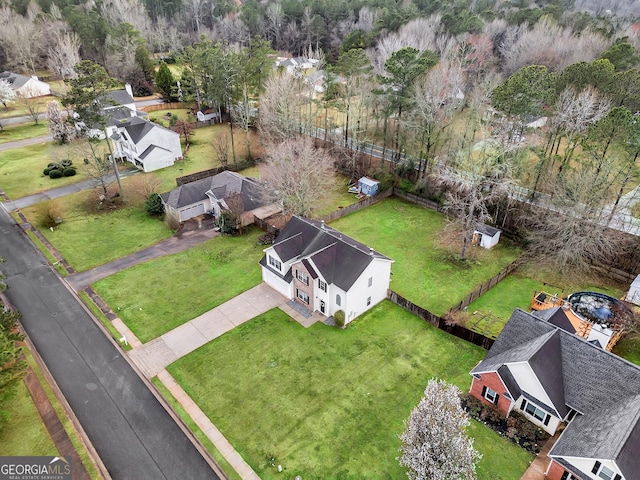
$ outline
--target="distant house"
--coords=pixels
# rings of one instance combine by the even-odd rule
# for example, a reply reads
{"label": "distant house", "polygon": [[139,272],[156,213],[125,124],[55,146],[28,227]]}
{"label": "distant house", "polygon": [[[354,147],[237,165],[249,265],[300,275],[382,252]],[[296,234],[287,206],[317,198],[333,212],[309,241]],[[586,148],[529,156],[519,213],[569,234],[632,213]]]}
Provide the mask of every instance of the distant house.
{"label": "distant house", "polygon": [[484,248],[489,249],[495,246],[499,241],[501,233],[501,230],[490,226],[483,223],[479,223],[475,226],[472,243],[479,246]]}
{"label": "distant house", "polygon": [[345,323],[348,323],[386,298],[390,280],[390,271],[393,260],[333,229],[320,222],[294,216],[281,231],[273,245],[264,250],[265,254],[260,262],[263,281],[287,297],[294,300],[312,312],[317,311],[326,316],[331,316],[341,309],[345,314]]}
{"label": "distant house", "polygon": [[314,69],[319,62],[319,60],[305,57],[296,57],[292,58],[282,57],[278,57],[274,65],[275,68],[284,68],[287,74],[298,77],[302,76],[304,72]]}
{"label": "distant house", "polygon": [[51,94],[50,87],[47,83],[40,81],[37,76],[26,76],[6,71],[1,73],[0,74],[0,79],[6,81],[13,89],[17,96],[25,98],[31,98],[49,95]]}
{"label": "distant house", "polygon": [[640,478],[640,373],[639,367],[607,351],[536,316],[521,310],[516,310],[483,360],[470,372],[473,377],[470,394],[485,403],[495,405],[506,418],[512,411],[518,411],[540,428],[554,435],[562,424],[567,424],[549,453],[550,463],[545,478],[552,480],[580,479],[585,480],[631,480]]}
{"label": "distant house", "polygon": [[236,172],[224,171],[219,174],[182,185],[171,191],[160,195],[164,205],[166,215],[177,223],[183,222],[191,218],[208,213],[216,217],[220,216],[223,211],[229,209],[225,199],[237,194],[241,194],[244,212],[241,216],[242,227],[254,223],[254,217],[264,219],[281,211],[280,207],[269,201],[264,188],[257,180],[244,177]]}

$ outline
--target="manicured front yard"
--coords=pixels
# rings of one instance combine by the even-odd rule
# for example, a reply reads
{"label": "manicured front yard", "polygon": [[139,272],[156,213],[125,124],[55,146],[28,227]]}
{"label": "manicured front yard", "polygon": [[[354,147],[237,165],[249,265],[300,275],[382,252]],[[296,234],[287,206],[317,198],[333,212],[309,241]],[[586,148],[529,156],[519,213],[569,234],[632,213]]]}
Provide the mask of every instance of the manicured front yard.
{"label": "manicured front yard", "polygon": [[38,123],[37,125],[32,123],[20,124],[7,126],[0,130],[0,144],[36,137],[48,135],[47,120]]}
{"label": "manicured front yard", "polygon": [[[281,478],[277,471],[277,464],[283,465],[286,479],[299,475],[306,479],[404,478],[404,472],[396,460],[403,423],[422,395],[427,381],[433,377],[443,378],[467,391],[470,383],[468,372],[484,355],[485,351],[434,328],[389,302],[385,302],[363,316],[346,330],[338,330],[318,323],[307,330],[276,309],[240,326],[171,365],[169,371],[263,479]],[[485,455],[480,466],[480,479],[517,480],[533,457],[478,423],[471,428],[478,450]]]}
{"label": "manicured front yard", "polygon": [[[160,219],[149,217],[140,205],[134,205],[107,213],[88,213],[84,207],[86,197],[95,196],[95,192],[89,191],[66,196],[56,200],[60,208],[62,223],[52,231],[46,227],[40,229],[45,236],[61,253],[76,270],[81,271],[100,265],[140,250],[171,236],[172,232]],[[22,210],[33,225],[38,225],[36,212],[37,207],[30,207]]]}
{"label": "manicured front yard", "polygon": [[218,237],[187,251],[153,260],[127,269],[95,283],[94,288],[142,342],[146,342],[192,319],[260,283],[261,273],[258,263],[263,253],[262,248],[255,245],[256,238],[262,231],[251,229],[241,237]]}
{"label": "manicured front yard", "polygon": [[331,226],[395,260],[390,288],[406,298],[440,316],[460,301],[477,286],[494,276],[503,268],[518,257],[519,251],[504,240],[496,247],[490,250],[473,247],[474,259],[463,266],[437,245],[436,241],[446,224],[446,218],[438,213],[395,198],[389,198],[375,205],[332,222]]}
{"label": "manicured front yard", "polygon": [[77,176],[52,179],[43,175],[43,171],[50,162],[59,162],[69,157],[69,147],[57,145],[51,142],[47,142],[30,146],[3,151],[0,156],[0,186],[11,199],[16,199],[28,195],[78,182],[84,179],[84,171],[81,166],[82,160],[71,157],[78,168]]}

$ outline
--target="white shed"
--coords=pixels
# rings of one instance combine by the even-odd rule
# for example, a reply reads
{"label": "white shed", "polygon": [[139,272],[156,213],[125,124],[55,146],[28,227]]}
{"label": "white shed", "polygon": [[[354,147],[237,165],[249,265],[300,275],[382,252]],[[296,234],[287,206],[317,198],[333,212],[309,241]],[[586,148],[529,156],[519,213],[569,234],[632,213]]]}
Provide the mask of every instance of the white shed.
{"label": "white shed", "polygon": [[626,301],[634,304],[640,306],[640,274],[634,280],[631,285],[625,299]]}
{"label": "white shed", "polygon": [[484,248],[489,249],[493,247],[498,243],[502,231],[494,227],[489,226],[483,223],[476,224],[473,236],[473,244]]}

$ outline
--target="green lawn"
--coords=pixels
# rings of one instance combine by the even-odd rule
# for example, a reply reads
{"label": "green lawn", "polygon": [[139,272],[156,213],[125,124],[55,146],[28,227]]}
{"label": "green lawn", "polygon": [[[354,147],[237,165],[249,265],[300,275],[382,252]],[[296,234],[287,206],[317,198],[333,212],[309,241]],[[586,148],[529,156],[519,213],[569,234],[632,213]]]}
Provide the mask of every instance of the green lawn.
{"label": "green lawn", "polygon": [[261,282],[261,272],[258,262],[264,252],[254,244],[261,230],[251,229],[241,237],[218,237],[187,251],[154,260],[135,266],[94,283],[94,288],[142,342],[146,342],[186,322],[236,296]]}
{"label": "green lawn", "polygon": [[[66,260],[78,271],[83,271],[119,258],[140,250],[171,236],[172,232],[160,219],[149,217],[140,205],[134,205],[107,213],[88,213],[84,207],[87,197],[95,194],[91,192],[81,192],[55,200],[60,207],[62,223],[52,231],[47,228],[40,228],[42,233],[61,253]],[[35,212],[37,206],[22,210],[33,225],[38,225]]]}
{"label": "green lawn", "polygon": [[78,169],[78,175],[71,177],[65,177],[57,179],[51,179],[42,173],[50,162],[57,162],[69,157],[69,147],[56,145],[52,142],[48,142],[30,146],[3,151],[0,157],[0,186],[11,199],[15,199],[32,194],[74,183],[85,179],[83,170],[80,166],[82,162],[72,158]]}
{"label": "green lawn", "polygon": [[171,113],[172,116],[176,116],[178,120],[191,121],[189,122],[195,121],[195,117],[192,115],[188,115],[189,109],[183,108],[185,109],[169,109],[157,110],[149,112],[150,120],[161,125],[165,127],[169,127],[171,121],[166,116],[167,113]]}
{"label": "green lawn", "polygon": [[[8,103],[6,107],[0,105],[0,118],[6,118],[18,116],[25,116],[29,115],[29,111],[26,105],[19,100]],[[53,100],[59,100],[55,97],[51,95],[47,96],[41,97],[36,100],[40,113],[46,113],[46,104]]]}
{"label": "green lawn", "polygon": [[14,394],[10,399],[0,405],[0,409],[8,414],[8,420],[0,430],[0,456],[48,455],[57,455],[58,452],[41,419],[24,382],[20,381],[13,386]]}
{"label": "green lawn", "polygon": [[494,337],[498,335],[516,307],[529,312],[530,303],[535,291],[543,291],[565,297],[572,292],[584,290],[601,292],[619,298],[624,294],[621,288],[606,283],[606,279],[598,277],[563,278],[556,275],[546,276],[544,272],[531,265],[527,265],[520,271],[510,275],[469,305],[466,315],[461,313],[458,317],[465,321],[468,328],[483,334]]}
{"label": "green lawn", "polygon": [[616,344],[613,350],[614,353],[627,360],[640,366],[640,333],[636,332],[628,333]]}
{"label": "green lawn", "polygon": [[332,222],[331,226],[395,260],[390,288],[415,303],[438,315],[442,314],[461,300],[476,287],[496,274],[518,256],[519,250],[510,246],[508,241],[504,240],[495,248],[488,250],[472,247],[474,259],[463,267],[446,252],[437,246],[436,239],[447,223],[445,217],[438,213],[395,198],[389,198],[377,204]]}
{"label": "green lawn", "polygon": [[[434,328],[389,302],[384,302],[364,315],[346,330],[338,330],[318,323],[307,330],[276,309],[238,327],[171,365],[168,369],[263,480],[281,478],[276,469],[281,463],[287,479],[300,474],[304,479],[322,478],[402,478],[405,474],[396,460],[403,423],[419,400],[429,379],[438,376],[467,390],[470,383],[468,372],[485,354],[484,350]],[[480,467],[481,479],[518,480],[533,457],[479,424],[473,430],[478,450],[485,455]]]}
{"label": "green lawn", "polygon": [[36,125],[32,123],[22,124],[7,126],[2,130],[0,130],[0,144],[26,139],[48,135],[47,121],[42,121]]}

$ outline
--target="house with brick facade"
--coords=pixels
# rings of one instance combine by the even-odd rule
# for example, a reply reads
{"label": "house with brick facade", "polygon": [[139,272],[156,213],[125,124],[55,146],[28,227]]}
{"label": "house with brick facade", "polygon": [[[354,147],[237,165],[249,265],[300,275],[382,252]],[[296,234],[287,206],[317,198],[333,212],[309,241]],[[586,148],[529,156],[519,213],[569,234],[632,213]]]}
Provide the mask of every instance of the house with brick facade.
{"label": "house with brick facade", "polygon": [[326,316],[331,316],[341,309],[345,314],[345,325],[387,297],[393,260],[358,242],[321,222],[294,216],[281,231],[274,244],[264,250],[265,254],[260,262],[263,281],[290,299],[294,300],[312,312],[317,311]]}
{"label": "house with brick facade", "polygon": [[470,393],[483,402],[495,405],[505,417],[512,411],[518,411],[539,427],[553,435],[565,426],[549,453],[550,462],[546,475],[548,480],[627,480],[640,479],[640,368],[629,362],[576,335],[566,331],[538,316],[518,309],[513,314],[484,359],[470,372],[473,378]]}

